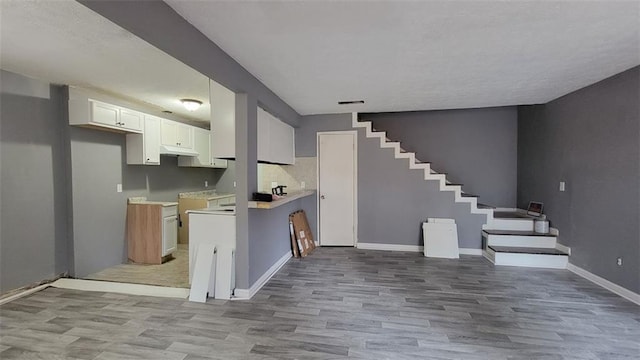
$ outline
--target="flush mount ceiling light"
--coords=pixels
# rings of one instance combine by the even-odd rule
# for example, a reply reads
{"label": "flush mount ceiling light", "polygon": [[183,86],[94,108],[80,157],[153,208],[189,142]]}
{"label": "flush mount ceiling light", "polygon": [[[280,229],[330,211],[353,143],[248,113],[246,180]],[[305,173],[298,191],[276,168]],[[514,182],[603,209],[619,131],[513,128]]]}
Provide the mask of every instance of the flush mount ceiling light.
{"label": "flush mount ceiling light", "polygon": [[365,100],[353,100],[349,101],[338,101],[338,104],[341,105],[361,104],[362,104],[366,103],[363,101]]}
{"label": "flush mount ceiling light", "polygon": [[202,102],[198,100],[192,99],[181,99],[180,101],[183,105],[188,111],[194,111],[198,109],[202,104]]}

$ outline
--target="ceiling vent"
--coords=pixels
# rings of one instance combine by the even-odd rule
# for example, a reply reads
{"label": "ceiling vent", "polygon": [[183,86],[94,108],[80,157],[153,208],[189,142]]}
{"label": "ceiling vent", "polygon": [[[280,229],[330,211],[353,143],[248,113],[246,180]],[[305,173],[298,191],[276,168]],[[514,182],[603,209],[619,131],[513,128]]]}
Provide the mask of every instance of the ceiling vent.
{"label": "ceiling vent", "polygon": [[338,104],[341,105],[346,105],[359,104],[363,104],[365,103],[364,100],[352,100],[350,101],[338,101]]}

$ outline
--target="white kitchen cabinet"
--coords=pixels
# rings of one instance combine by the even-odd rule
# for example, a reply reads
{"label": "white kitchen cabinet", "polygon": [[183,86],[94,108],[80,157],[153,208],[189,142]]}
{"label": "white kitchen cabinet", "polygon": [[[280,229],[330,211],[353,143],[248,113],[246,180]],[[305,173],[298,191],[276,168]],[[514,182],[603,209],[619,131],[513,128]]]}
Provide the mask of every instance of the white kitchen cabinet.
{"label": "white kitchen cabinet", "polygon": [[176,146],[181,148],[192,149],[193,147],[193,131],[194,127],[174,121],[165,119],[162,119],[161,124],[161,145]]}
{"label": "white kitchen cabinet", "polygon": [[166,256],[176,251],[177,249],[178,224],[177,207],[170,207],[171,209],[165,212],[165,209],[163,209],[162,237],[162,256]]}
{"label": "white kitchen cabinet", "polygon": [[293,127],[281,121],[261,108],[258,108],[257,127],[258,131],[257,150],[257,157],[258,161],[280,164],[294,164],[295,160],[294,133]]}
{"label": "white kitchen cabinet", "polygon": [[294,128],[276,118],[271,118],[269,134],[270,134],[269,149],[271,156],[273,162],[280,164],[295,164]]}
{"label": "white kitchen cabinet", "polygon": [[72,125],[105,129],[111,131],[130,133],[142,133],[142,128],[143,114],[137,111],[131,110],[124,107],[97,100],[91,98],[90,94],[75,88],[69,88],[69,95],[68,107],[69,117],[69,124]]}
{"label": "white kitchen cabinet", "polygon": [[194,135],[193,148],[198,154],[198,156],[192,157],[178,157],[178,165],[182,167],[200,167],[223,168],[227,168],[227,161],[213,158],[211,150],[211,138],[209,130],[198,128],[193,128]]}
{"label": "white kitchen cabinet", "polygon": [[143,134],[127,134],[126,139],[126,145],[127,165],[160,165],[160,155],[161,119],[150,115],[144,115],[144,130]]}
{"label": "white kitchen cabinet", "polygon": [[235,159],[235,93],[212,80],[211,79],[210,84],[211,123],[211,142],[212,158],[231,159]]}

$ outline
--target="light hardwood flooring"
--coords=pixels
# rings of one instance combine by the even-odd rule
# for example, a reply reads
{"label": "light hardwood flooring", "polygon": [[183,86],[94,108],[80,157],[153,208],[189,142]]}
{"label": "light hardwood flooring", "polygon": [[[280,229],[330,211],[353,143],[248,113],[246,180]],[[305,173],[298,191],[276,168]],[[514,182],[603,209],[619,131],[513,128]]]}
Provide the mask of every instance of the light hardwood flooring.
{"label": "light hardwood flooring", "polygon": [[174,258],[162,264],[156,265],[132,264],[123,264],[108,268],[96,273],[89,275],[84,279],[109,281],[140,284],[187,288],[190,288],[188,277],[189,268],[188,257],[188,244],[178,244],[178,249],[173,255]]}
{"label": "light hardwood flooring", "polygon": [[0,307],[0,359],[61,359],[366,359],[638,359],[640,355],[640,307],[567,271],[493,266],[481,257],[464,256],[457,260],[426,259],[417,253],[374,251],[349,248],[319,248],[308,258],[290,260],[253,299],[246,301],[212,301],[202,304],[173,299],[66,290],[50,288]]}

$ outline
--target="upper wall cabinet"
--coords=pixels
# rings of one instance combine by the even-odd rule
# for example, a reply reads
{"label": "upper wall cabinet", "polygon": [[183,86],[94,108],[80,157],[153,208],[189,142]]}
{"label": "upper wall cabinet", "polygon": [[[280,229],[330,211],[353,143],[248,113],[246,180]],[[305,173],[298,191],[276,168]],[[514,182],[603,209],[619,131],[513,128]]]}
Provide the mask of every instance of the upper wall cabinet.
{"label": "upper wall cabinet", "polygon": [[170,120],[162,119],[161,124],[161,145],[175,146],[188,149],[193,149],[193,145],[194,127],[185,124]]}
{"label": "upper wall cabinet", "polygon": [[257,141],[258,161],[280,164],[295,164],[294,128],[278,119],[273,116],[261,108],[258,108],[257,119],[258,139]]}
{"label": "upper wall cabinet", "polygon": [[103,128],[114,131],[133,133],[141,133],[143,125],[143,114],[139,112],[115,105],[92,99],[86,94],[74,88],[69,88],[69,124],[73,125]]}
{"label": "upper wall cabinet", "polygon": [[161,119],[157,117],[149,115],[144,115],[144,129],[143,134],[127,134],[126,139],[126,152],[127,164],[132,165],[160,165],[160,155]]}
{"label": "upper wall cabinet", "polygon": [[227,168],[227,161],[213,158],[211,150],[211,140],[210,131],[199,128],[193,128],[194,134],[194,149],[198,154],[198,156],[190,157],[186,157],[180,156],[178,159],[178,165],[182,167],[200,167],[223,168]]}
{"label": "upper wall cabinet", "polygon": [[223,86],[211,80],[210,83],[211,123],[211,150],[212,158],[235,159],[235,93],[229,90]]}

